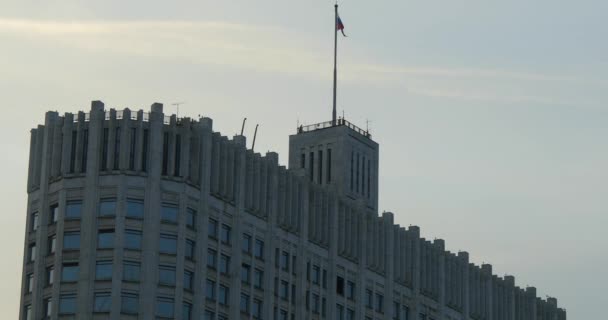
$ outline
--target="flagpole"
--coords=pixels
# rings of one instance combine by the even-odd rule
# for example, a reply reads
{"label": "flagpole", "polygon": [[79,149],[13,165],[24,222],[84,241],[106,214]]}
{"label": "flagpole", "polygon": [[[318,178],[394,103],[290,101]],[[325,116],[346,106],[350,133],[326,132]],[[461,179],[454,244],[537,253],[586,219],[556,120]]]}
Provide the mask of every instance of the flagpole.
{"label": "flagpole", "polygon": [[335,6],[335,10],[334,29],[335,33],[334,42],[334,59],[333,82],[333,101],[332,122],[332,126],[336,126],[336,102],[337,80],[337,34],[338,30],[337,26],[338,16],[338,5],[336,2]]}

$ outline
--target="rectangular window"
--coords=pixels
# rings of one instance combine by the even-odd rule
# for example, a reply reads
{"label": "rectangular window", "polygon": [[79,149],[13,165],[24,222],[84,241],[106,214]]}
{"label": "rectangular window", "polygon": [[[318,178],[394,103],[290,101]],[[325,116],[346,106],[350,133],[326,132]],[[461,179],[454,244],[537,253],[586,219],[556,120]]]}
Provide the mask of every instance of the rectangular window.
{"label": "rectangular window", "polygon": [[346,295],[347,299],[354,300],[355,298],[355,283],[351,281],[347,281],[346,290]]}
{"label": "rectangular window", "polygon": [[394,301],[393,303],[392,318],[392,319],[396,320],[400,320],[400,306],[399,302]]}
{"label": "rectangular window", "polygon": [[228,305],[229,303],[229,288],[223,285],[220,285],[219,288],[218,302],[223,305]]}
{"label": "rectangular window", "polygon": [[346,320],[354,320],[355,318],[355,314],[354,310],[350,309],[347,309],[346,312]]}
{"label": "rectangular window", "polygon": [[136,132],[136,128],[131,128],[131,135],[129,158],[129,169],[134,171],[135,167],[135,153],[136,139],[137,135]]}
{"label": "rectangular window", "polygon": [[186,214],[187,212],[186,221],[186,226],[191,229],[195,230],[196,228],[196,210],[195,210],[191,208],[187,208]]}
{"label": "rectangular window", "polygon": [[144,201],[139,199],[127,199],[126,213],[126,217],[129,218],[139,219],[143,219],[144,215]]}
{"label": "rectangular window", "polygon": [[207,256],[207,265],[209,268],[216,269],[217,267],[217,251],[216,251],[212,249],[208,249]]}
{"label": "rectangular window", "polygon": [[102,230],[99,230],[97,240],[97,247],[100,249],[110,249],[114,247],[114,229],[106,229]]}
{"label": "rectangular window", "polygon": [[88,129],[84,129],[83,132],[83,149],[81,163],[81,172],[86,172],[88,153]]}
{"label": "rectangular window", "polygon": [[359,186],[360,166],[360,155],[361,154],[357,153],[356,164],[356,192],[359,193]]}
{"label": "rectangular window", "polygon": [[119,168],[120,150],[120,131],[121,133],[120,127],[116,127],[115,130],[115,135],[114,154],[113,169],[116,170],[120,169]]}
{"label": "rectangular window", "polygon": [[192,314],[192,304],[185,302],[183,303],[182,312],[182,320],[191,320]]}
{"label": "rectangular window", "polygon": [[314,179],[314,152],[310,152],[309,165],[309,173],[310,181],[313,181]]}
{"label": "rectangular window", "polygon": [[350,170],[350,191],[353,192],[354,190],[354,151],[351,151]]}
{"label": "rectangular window", "polygon": [[331,177],[332,173],[331,168],[332,170],[332,149],[327,149],[327,166],[326,164],[327,170],[326,168],[327,173],[326,175],[327,183],[330,183],[331,181]]}
{"label": "rectangular window", "polygon": [[250,283],[250,279],[251,267],[247,264],[242,264],[241,273],[241,281],[244,283]]}
{"label": "rectangular window", "polygon": [[365,195],[365,184],[366,180],[365,175],[366,174],[365,165],[366,165],[365,156],[363,156],[361,166],[362,166],[361,181],[361,194],[364,195]]}
{"label": "rectangular window", "polygon": [[26,305],[24,308],[24,315],[23,319],[26,320],[31,320],[33,319],[32,312],[32,306],[30,305]]}
{"label": "rectangular window", "polygon": [[321,275],[319,266],[313,265],[312,270],[312,283],[318,285],[320,284],[320,277]]}
{"label": "rectangular window", "polygon": [[177,134],[175,138],[175,151],[174,172],[174,176],[179,177],[180,175],[181,154],[181,135]]}
{"label": "rectangular window", "polygon": [[366,289],[366,296],[365,305],[368,309],[372,309],[373,307],[373,294],[372,290],[368,289]]}
{"label": "rectangular window", "polygon": [[95,293],[94,296],[94,306],[93,311],[96,312],[104,312],[102,313],[110,312],[111,308],[111,294],[108,292],[105,292],[101,293]]}
{"label": "rectangular window", "polygon": [[102,144],[101,165],[101,170],[103,171],[108,169],[107,166],[108,149],[109,137],[109,128],[104,128],[103,131]]}
{"label": "rectangular window", "polygon": [[125,233],[124,244],[125,249],[136,250],[141,250],[142,238],[142,232],[138,230],[125,229]]}
{"label": "rectangular window", "polygon": [[35,231],[38,229],[39,225],[39,216],[38,212],[34,212],[31,216],[30,227],[30,231]]}
{"label": "rectangular window", "polygon": [[159,265],[159,284],[162,285],[171,286],[175,286],[176,277],[176,273],[175,266],[165,266],[161,265],[160,267]]}
{"label": "rectangular window", "polygon": [[74,282],[78,281],[79,273],[79,266],[77,262],[71,262],[67,263],[64,263],[62,267],[61,281],[64,282]]}
{"label": "rectangular window", "polygon": [[367,198],[370,198],[370,194],[371,180],[371,162],[372,161],[368,160],[367,171]]}
{"label": "rectangular window", "polygon": [[252,309],[252,315],[254,319],[261,319],[262,317],[263,310],[262,305],[262,301],[255,299],[253,300]]}
{"label": "rectangular window", "polygon": [[178,216],[178,207],[174,205],[170,204],[163,204],[161,210],[161,221],[170,223],[177,224]]}
{"label": "rectangular window", "polygon": [[164,297],[157,297],[156,304],[156,316],[164,318],[169,318],[173,319],[174,317],[174,301],[172,298]]}
{"label": "rectangular window", "polygon": [[344,278],[338,276],[336,280],[336,293],[340,295],[344,295],[344,286],[345,288]]}
{"label": "rectangular window", "polygon": [[206,282],[205,289],[205,293],[206,299],[213,301],[215,301],[215,283],[213,280],[207,279]]}
{"label": "rectangular window", "polygon": [[46,268],[46,285],[49,286],[53,284],[54,280],[54,267],[52,266]]}
{"label": "rectangular window", "polygon": [[73,129],[72,133],[71,144],[70,163],[70,168],[69,172],[74,174],[75,168],[76,157],[77,139],[77,131]]}
{"label": "rectangular window", "polygon": [[57,222],[58,216],[58,204],[54,204],[50,206],[49,219],[49,225],[54,224]]}
{"label": "rectangular window", "polygon": [[240,302],[240,311],[244,313],[248,313],[249,311],[249,295],[245,294],[246,293],[241,293]]}
{"label": "rectangular window", "polygon": [[320,299],[319,295],[313,293],[312,296],[312,312],[318,314],[320,311]]}
{"label": "rectangular window", "polygon": [[74,314],[76,311],[76,294],[63,294],[60,296],[59,305],[59,314],[63,315],[64,314]]}
{"label": "rectangular window", "polygon": [[231,234],[231,227],[227,225],[223,224],[222,225],[221,232],[220,236],[221,242],[226,244],[230,244]]}
{"label": "rectangular window", "polygon": [[192,240],[186,239],[185,248],[185,258],[189,260],[194,260],[195,252],[195,242]]}
{"label": "rectangular window", "polygon": [[161,234],[160,237],[159,246],[159,250],[161,253],[170,254],[176,254],[177,250],[177,237],[174,235],[165,234]]}
{"label": "rectangular window", "polygon": [[111,217],[116,215],[116,199],[114,198],[108,198],[106,199],[101,199],[99,205],[99,216],[102,217]]}
{"label": "rectangular window", "polygon": [[123,292],[121,295],[121,313],[126,314],[131,314],[133,315],[138,313],[138,302],[139,298],[137,294],[133,293],[127,293]]}
{"label": "rectangular window", "polygon": [[320,150],[318,152],[318,180],[319,184],[323,184],[323,152],[324,151]]}
{"label": "rectangular window", "polygon": [[325,269],[323,269],[322,274],[322,286],[325,290],[327,287],[327,270]]}
{"label": "rectangular window", "polygon": [[193,288],[194,278],[194,274],[192,271],[186,270],[184,271],[183,282],[183,288],[191,291]]}
{"label": "rectangular window", "polygon": [[26,282],[27,290],[29,291],[26,291],[30,293],[33,291],[34,279],[34,274],[32,273],[28,274],[27,275]]}
{"label": "rectangular window", "polygon": [[142,171],[145,172],[147,171],[148,148],[148,143],[149,133],[148,129],[144,129],[143,139],[142,162]]}
{"label": "rectangular window", "polygon": [[375,308],[376,312],[383,312],[383,295],[379,293],[376,293],[376,303]]}
{"label": "rectangular window", "polygon": [[230,263],[230,257],[226,255],[222,254],[220,258],[220,273],[226,274],[229,273]]}
{"label": "rectangular window", "polygon": [[252,239],[250,235],[246,234],[243,234],[242,243],[242,250],[244,253],[251,254],[251,243]]}
{"label": "rectangular window", "polygon": [[255,269],[254,274],[254,287],[260,289],[264,288],[263,287],[263,279],[264,275],[263,271],[259,269]]}
{"label": "rectangular window", "polygon": [[205,310],[204,313],[203,320],[215,320],[215,314],[214,312],[209,310]]}
{"label": "rectangular window", "polygon": [[259,259],[264,259],[264,243],[262,240],[256,239],[255,242],[254,252],[254,256]]}
{"label": "rectangular window", "polygon": [[344,320],[344,307],[341,305],[337,304],[336,307],[336,319],[339,320]]}
{"label": "rectangular window", "polygon": [[65,232],[63,238],[63,250],[78,250],[80,247],[80,232]]}
{"label": "rectangular window", "polygon": [[67,201],[66,205],[65,218],[66,219],[79,219],[81,216],[82,205],[82,201],[78,200],[73,200],[75,201]]}
{"label": "rectangular window", "polygon": [[112,278],[112,261],[110,260],[106,260],[102,261],[97,261],[96,266],[95,280],[111,280]]}
{"label": "rectangular window", "polygon": [[285,271],[289,271],[289,253],[284,251],[281,253],[280,260],[280,268]]}
{"label": "rectangular window", "polygon": [[305,167],[305,157],[306,157],[305,153],[302,153],[301,155],[300,168],[304,169]]}
{"label": "rectangular window", "polygon": [[209,219],[208,228],[208,237],[213,239],[217,239],[218,235],[218,224],[217,220],[211,219]]}
{"label": "rectangular window", "polygon": [[133,282],[139,282],[140,278],[140,276],[141,266],[139,262],[133,261],[124,261],[123,264],[123,279],[124,281]]}
{"label": "rectangular window", "polygon": [[168,132],[164,132],[163,137],[163,145],[162,164],[162,175],[167,175],[168,167],[168,156],[169,140],[169,136]]}
{"label": "rectangular window", "polygon": [[43,314],[45,317],[45,319],[50,319],[53,310],[52,309],[52,298],[48,297],[50,298],[45,298],[43,301],[44,312]]}
{"label": "rectangular window", "polygon": [[47,251],[49,255],[55,253],[56,249],[56,235],[52,235],[48,237],[48,240],[47,244],[48,246]]}
{"label": "rectangular window", "polygon": [[283,280],[280,281],[279,296],[284,300],[288,300],[289,290],[289,286],[287,281]]}

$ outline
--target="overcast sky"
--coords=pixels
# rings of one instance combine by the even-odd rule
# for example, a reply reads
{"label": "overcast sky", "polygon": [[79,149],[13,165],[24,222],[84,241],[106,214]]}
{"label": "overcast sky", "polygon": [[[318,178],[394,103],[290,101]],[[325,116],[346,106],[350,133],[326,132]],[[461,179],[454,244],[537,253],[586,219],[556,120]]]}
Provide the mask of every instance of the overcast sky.
{"label": "overcast sky", "polygon": [[[535,285],[541,297],[554,296],[572,319],[602,319],[605,315],[608,260],[608,99],[608,1],[512,1],[366,1],[344,0],[340,10],[348,38],[340,38],[338,111],[363,128],[367,119],[374,138],[380,145],[380,209],[394,212],[401,225],[419,225],[424,238],[444,238],[449,251],[468,250],[474,263],[492,263],[496,275],[513,274],[518,286]],[[281,164],[287,163],[288,135],[294,133],[297,124],[330,120],[333,37],[333,6],[331,1],[179,1],[0,1],[0,95],[4,120],[0,132],[4,155],[0,161],[5,173],[0,186],[5,210],[0,217],[1,280],[0,305],[6,319],[17,319],[26,209],[26,179],[30,129],[44,122],[44,111],[72,112],[89,109],[91,100],[102,99],[108,108],[146,108],[153,102],[165,102],[165,110],[172,111],[171,103],[185,101],[179,115],[213,117],[214,129],[230,136],[239,131],[243,116],[248,118],[247,134],[251,137],[255,123],[261,124],[255,149],[279,151]]]}

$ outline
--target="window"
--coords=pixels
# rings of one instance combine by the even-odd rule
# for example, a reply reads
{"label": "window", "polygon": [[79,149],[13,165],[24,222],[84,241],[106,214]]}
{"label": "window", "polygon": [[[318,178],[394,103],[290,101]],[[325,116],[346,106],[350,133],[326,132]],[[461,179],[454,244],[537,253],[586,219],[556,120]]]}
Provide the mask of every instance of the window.
{"label": "window", "polygon": [[305,153],[302,153],[301,155],[300,164],[300,168],[304,169],[305,167],[305,157],[306,157]]}
{"label": "window", "polygon": [[195,226],[196,220],[196,210],[195,210],[191,208],[187,208],[186,214],[186,226],[191,229],[196,229],[196,224]]}
{"label": "window", "polygon": [[248,254],[251,254],[251,236],[247,234],[243,234],[242,243],[242,251]]}
{"label": "window", "polygon": [[399,302],[395,301],[393,302],[392,319],[395,320],[400,320],[400,306]]}
{"label": "window", "polygon": [[126,213],[126,217],[129,218],[139,219],[143,219],[144,213],[144,202],[143,200],[135,199],[127,199]]}
{"label": "window", "polygon": [[312,308],[311,308],[313,313],[317,313],[317,315],[320,311],[320,299],[319,295],[313,293],[312,296]]}
{"label": "window", "polygon": [[322,274],[322,287],[326,289],[327,287],[327,270],[325,269],[323,269]]}
{"label": "window", "polygon": [[409,318],[410,311],[408,306],[404,306],[403,305],[401,315],[401,319],[399,320],[408,320]]}
{"label": "window", "polygon": [[88,147],[88,129],[84,129],[83,132],[83,145],[82,150],[83,150],[82,154],[81,165],[81,172],[86,172],[87,163]]}
{"label": "window", "polygon": [[82,203],[79,199],[75,201],[68,201],[66,204],[65,218],[68,219],[79,219],[81,216]]}
{"label": "window", "polygon": [[351,309],[347,309],[346,314],[346,320],[354,320],[355,318],[355,314],[354,310]]}
{"label": "window", "polygon": [[47,245],[48,245],[47,251],[49,255],[55,253],[56,249],[56,235],[53,235],[48,237]]}
{"label": "window", "polygon": [[143,139],[142,162],[142,171],[145,172],[147,171],[147,167],[148,149],[148,145],[149,131],[148,129],[144,129]]}
{"label": "window", "polygon": [[162,253],[169,254],[176,254],[177,248],[177,237],[174,235],[165,234],[161,234],[160,237],[159,247],[159,251]]}
{"label": "window", "polygon": [[93,311],[96,312],[110,312],[111,308],[111,294],[109,293],[103,292],[105,293],[95,293],[94,296],[94,306]]}
{"label": "window", "polygon": [[140,264],[139,262],[131,261],[124,261],[123,264],[123,280],[125,281],[134,282],[138,282],[140,279],[140,273],[141,269]]}
{"label": "window", "polygon": [[353,192],[354,188],[354,151],[351,151],[350,168],[350,191]]}
{"label": "window", "polygon": [[50,206],[49,215],[49,224],[53,224],[57,222],[58,216],[58,204],[54,204]]}
{"label": "window", "polygon": [[137,314],[138,312],[138,300],[139,298],[137,294],[133,293],[127,293],[123,292],[121,295],[121,313],[128,314]]}
{"label": "window", "polygon": [[177,224],[178,214],[178,210],[177,206],[170,204],[163,204],[161,210],[161,221],[170,223]]}
{"label": "window", "polygon": [[217,239],[218,235],[218,223],[217,221],[213,219],[209,219],[208,228],[208,237],[215,239]]}
{"label": "window", "polygon": [[359,189],[360,183],[359,185],[360,167],[360,155],[361,154],[357,153],[356,164],[356,192],[359,193]]}
{"label": "window", "polygon": [[263,271],[259,269],[255,269],[254,274],[254,287],[261,289],[263,288]]}
{"label": "window", "polygon": [[207,266],[210,268],[216,269],[217,265],[217,251],[216,251],[212,249],[208,249],[207,256]]}
{"label": "window", "polygon": [[59,314],[74,314],[76,311],[76,294],[63,294],[60,296],[59,305]]}
{"label": "window", "polygon": [[192,304],[185,302],[183,303],[182,312],[182,320],[190,320],[192,316]]}
{"label": "window", "polygon": [[220,272],[224,274],[226,274],[229,272],[230,258],[230,257],[223,254],[222,254],[220,258]]}
{"label": "window", "polygon": [[280,297],[284,300],[288,300],[289,288],[288,282],[284,280],[281,280],[280,285],[280,289],[279,293]]}
{"label": "window", "polygon": [[312,270],[312,283],[318,285],[320,284],[320,277],[321,275],[319,266],[313,265]]}
{"label": "window", "polygon": [[173,318],[174,316],[174,301],[172,298],[162,297],[157,297],[156,306],[156,316],[164,318]]}
{"label": "window", "polygon": [[71,144],[70,163],[70,168],[69,172],[74,174],[75,168],[76,148],[77,146],[77,132],[76,130],[72,130]]}
{"label": "window", "polygon": [[125,233],[124,244],[125,249],[137,250],[141,250],[142,238],[142,232],[138,230],[125,229]]}
{"label": "window", "polygon": [[95,280],[111,280],[112,278],[112,261],[106,260],[108,261],[97,261],[96,266]]}
{"label": "window", "polygon": [[223,224],[221,230],[220,238],[221,242],[226,244],[230,244],[231,231],[231,227],[227,225]]}
{"label": "window", "polygon": [[246,313],[250,312],[249,311],[249,295],[242,293],[241,292],[240,303],[240,311]]}
{"label": "window", "polygon": [[323,162],[323,152],[324,151],[320,150],[318,152],[318,180],[319,184],[323,184]]}
{"label": "window", "polygon": [[30,229],[32,232],[37,230],[39,226],[39,216],[38,212],[34,212],[31,216]]}
{"label": "window", "polygon": [[106,229],[104,230],[99,230],[98,236],[97,239],[98,243],[97,244],[99,249],[109,249],[113,248],[114,243],[114,229]]}
{"label": "window", "polygon": [[376,303],[375,308],[376,312],[378,312],[382,313],[383,311],[383,295],[379,293],[376,293]]}
{"label": "window", "polygon": [[163,145],[162,164],[162,175],[167,175],[168,161],[169,138],[169,133],[164,131],[163,136]]}
{"label": "window", "polygon": [[310,181],[313,181],[314,179],[314,152],[310,152],[309,157],[309,175]]}
{"label": "window", "polygon": [[195,242],[192,240],[186,239],[185,248],[185,258],[189,260],[193,260],[195,255]]}
{"label": "window", "polygon": [[31,320],[32,318],[32,306],[30,305],[26,305],[24,308],[24,315],[23,319],[26,320]]}
{"label": "window", "polygon": [[372,290],[368,289],[366,289],[366,295],[365,306],[370,309],[374,308],[373,307],[373,294]]}
{"label": "window", "polygon": [[99,213],[98,213],[100,217],[111,217],[116,215],[116,199],[114,198],[110,198],[106,199],[101,199],[99,205]]}
{"label": "window", "polygon": [[285,271],[288,271],[289,269],[289,253],[284,251],[281,253],[280,260],[280,268]]}
{"label": "window", "polygon": [[344,278],[338,276],[336,282],[336,293],[340,295],[344,295]]}
{"label": "window", "polygon": [[53,310],[52,309],[52,298],[48,297],[50,298],[45,298],[43,301],[44,312],[43,314],[45,318],[50,319]]}
{"label": "window", "polygon": [[252,309],[252,315],[254,319],[261,319],[262,317],[263,308],[262,307],[262,301],[255,299],[253,300]]}
{"label": "window", "polygon": [[193,288],[194,278],[194,274],[192,271],[186,270],[184,271],[183,282],[183,288],[191,291]]}
{"label": "window", "polygon": [[206,280],[205,289],[205,295],[208,300],[210,300],[214,301],[215,299],[215,282],[212,280],[208,279]]}
{"label": "window", "polygon": [[78,281],[79,267],[78,263],[76,262],[71,262],[69,263],[64,263],[62,267],[61,281],[65,282],[74,282]]}
{"label": "window", "polygon": [[102,145],[101,166],[100,170],[101,168],[102,172],[103,170],[107,170],[107,161],[108,155],[107,157],[108,152],[109,134],[109,128],[103,128]]}
{"label": "window", "polygon": [[175,286],[176,277],[176,273],[175,266],[161,266],[163,265],[159,266],[159,285]]}
{"label": "window", "polygon": [[264,243],[262,240],[256,239],[255,241],[254,252],[254,256],[259,259],[264,259]]}
{"label": "window", "polygon": [[26,291],[30,293],[33,291],[34,279],[34,274],[32,273],[28,274],[27,275],[26,282],[27,290],[29,291]]}
{"label": "window", "polygon": [[214,312],[209,310],[205,310],[204,313],[203,320],[215,320],[215,314]]}
{"label": "window", "polygon": [[181,135],[177,134],[176,133],[175,140],[175,151],[174,172],[174,176],[179,177],[180,175],[181,154]]}
{"label": "window", "polygon": [[229,299],[229,288],[223,285],[220,285],[219,287],[219,291],[218,302],[223,305],[228,305]]}
{"label": "window", "polygon": [[53,284],[54,280],[54,267],[52,266],[50,266],[46,268],[46,285],[49,286]]}
{"label": "window", "polygon": [[120,142],[121,132],[120,127],[116,127],[115,130],[114,158],[113,167],[114,171],[119,169],[120,149]]}
{"label": "window", "polygon": [[339,320],[344,320],[344,307],[341,305],[337,304],[336,307],[336,319]]}
{"label": "window", "polygon": [[241,273],[241,281],[245,283],[249,283],[250,282],[250,278],[251,268],[248,264],[242,264]]}
{"label": "window", "polygon": [[332,149],[327,149],[327,167],[326,171],[327,171],[326,175],[327,183],[330,183],[331,181],[331,176],[332,170],[331,172],[332,164]]}
{"label": "window", "polygon": [[347,281],[346,290],[346,295],[347,299],[354,300],[355,296],[355,283],[351,281]]}
{"label": "window", "polygon": [[63,249],[66,250],[78,250],[80,247],[80,232],[66,232],[64,233],[63,244]]}

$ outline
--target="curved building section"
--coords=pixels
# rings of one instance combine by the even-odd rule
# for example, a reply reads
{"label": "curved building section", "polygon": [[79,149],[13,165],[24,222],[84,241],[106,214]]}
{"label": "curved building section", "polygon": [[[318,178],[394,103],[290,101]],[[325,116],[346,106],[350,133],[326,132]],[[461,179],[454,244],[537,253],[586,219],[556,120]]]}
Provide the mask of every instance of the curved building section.
{"label": "curved building section", "polygon": [[190,119],[164,115],[162,104],[153,104],[150,112],[106,109],[102,102],[94,101],[89,113],[68,114],[46,113],[45,123],[32,130],[28,178],[27,229],[25,234],[20,319],[271,319],[526,320],[566,320],[566,314],[554,298],[538,299],[535,288],[519,288],[512,276],[494,276],[491,265],[471,265],[466,252],[446,252],[443,240],[428,241],[420,236],[420,228],[395,226],[392,212],[378,213],[378,145],[369,134],[341,118],[336,124],[301,127],[290,139],[289,169],[279,165],[277,153],[258,154],[247,149],[243,135],[230,139],[213,131],[211,118]]}

